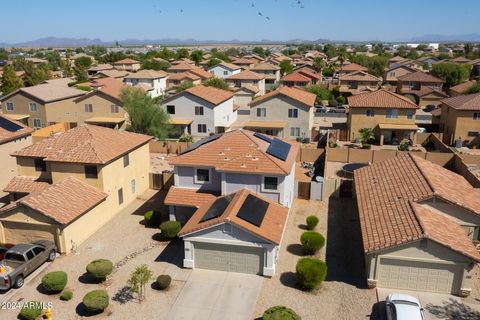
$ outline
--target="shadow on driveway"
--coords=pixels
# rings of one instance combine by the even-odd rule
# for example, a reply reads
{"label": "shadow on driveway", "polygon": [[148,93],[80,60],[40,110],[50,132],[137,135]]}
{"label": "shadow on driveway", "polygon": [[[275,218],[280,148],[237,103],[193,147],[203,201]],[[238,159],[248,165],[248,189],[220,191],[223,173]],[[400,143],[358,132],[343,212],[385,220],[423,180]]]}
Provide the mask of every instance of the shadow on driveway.
{"label": "shadow on driveway", "polygon": [[441,306],[436,305],[428,304],[424,307],[428,310],[428,312],[440,319],[453,319],[472,320],[476,320],[480,319],[480,312],[473,309],[469,306],[462,303],[456,300],[450,298],[448,301],[443,301]]}
{"label": "shadow on driveway", "polygon": [[183,261],[184,253],[183,240],[179,238],[176,238],[171,241],[168,244],[162,251],[159,256],[154,260],[157,262],[166,262],[175,265],[180,268],[183,268]]}

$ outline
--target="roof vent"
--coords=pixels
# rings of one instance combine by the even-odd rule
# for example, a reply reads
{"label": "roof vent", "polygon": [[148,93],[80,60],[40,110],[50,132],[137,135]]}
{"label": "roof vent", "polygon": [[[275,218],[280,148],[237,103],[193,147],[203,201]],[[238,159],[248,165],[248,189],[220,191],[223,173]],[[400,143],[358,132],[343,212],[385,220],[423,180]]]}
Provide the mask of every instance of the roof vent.
{"label": "roof vent", "polygon": [[232,150],[229,148],[231,147],[227,147],[223,150],[228,151]]}
{"label": "roof vent", "polygon": [[246,168],[247,167],[245,163],[242,163],[241,166],[242,168]]}
{"label": "roof vent", "polygon": [[249,153],[247,153],[246,156],[247,158],[251,158],[253,156]]}
{"label": "roof vent", "polygon": [[225,162],[226,161],[229,161],[231,159],[227,157],[224,157]]}
{"label": "roof vent", "polygon": [[256,161],[257,159],[258,161],[258,157],[254,156],[253,155],[252,160]]}
{"label": "roof vent", "polygon": [[220,150],[219,155],[225,155],[225,154],[222,150],[221,152]]}

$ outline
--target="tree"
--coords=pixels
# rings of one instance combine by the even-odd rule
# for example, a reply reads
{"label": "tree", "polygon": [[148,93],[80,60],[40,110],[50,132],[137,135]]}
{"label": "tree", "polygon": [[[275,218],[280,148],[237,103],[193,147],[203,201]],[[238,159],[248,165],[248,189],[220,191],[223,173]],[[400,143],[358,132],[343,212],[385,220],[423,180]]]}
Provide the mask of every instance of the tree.
{"label": "tree", "polygon": [[217,77],[213,77],[203,82],[204,85],[207,86],[215,87],[216,88],[225,90],[229,90],[229,86],[224,79],[222,79]]}
{"label": "tree", "polygon": [[50,72],[48,68],[48,65],[44,64],[40,64],[35,66],[33,63],[29,62],[28,61],[25,65],[25,81],[27,86],[34,86],[42,83],[46,80],[50,79]]}
{"label": "tree", "polygon": [[73,69],[73,74],[75,75],[75,79],[77,83],[79,83],[86,82],[88,79],[88,75],[87,70],[81,67],[79,67],[75,66]]}
{"label": "tree", "polygon": [[89,57],[83,56],[85,57],[80,57],[76,59],[75,60],[75,66],[80,68],[87,69],[92,65],[92,59]]}
{"label": "tree", "polygon": [[165,61],[152,60],[154,59],[150,60],[144,60],[141,65],[141,68],[143,69],[158,70],[156,71],[162,70],[164,71],[171,67],[170,63],[169,63]]}
{"label": "tree", "polygon": [[359,128],[360,139],[361,145],[362,143],[362,147],[366,144],[370,142],[375,140],[375,137],[371,128],[361,128],[360,130]]}
{"label": "tree", "polygon": [[293,66],[289,60],[284,60],[279,63],[280,70],[282,75],[291,74],[289,73],[293,72],[294,67]]}
{"label": "tree", "polygon": [[325,60],[321,57],[315,57],[313,61],[313,67],[317,73],[321,73],[322,71],[326,66]]}
{"label": "tree", "polygon": [[146,298],[146,286],[149,281],[153,278],[153,273],[145,263],[143,265],[136,267],[134,271],[132,272],[128,281],[128,286],[129,284],[131,292],[137,293],[139,302],[143,302]]}
{"label": "tree", "polygon": [[7,51],[5,50],[7,49],[1,48],[0,49],[0,60],[8,60],[9,55]]}
{"label": "tree", "polygon": [[138,133],[152,135],[159,139],[163,139],[167,137],[170,129],[169,116],[164,109],[160,108],[156,101],[147,94],[143,89],[134,87],[129,87],[122,89],[120,96],[122,103],[130,118],[130,125],[128,130]]}
{"label": "tree", "polygon": [[431,73],[435,76],[445,81],[445,87],[449,88],[456,85],[461,83],[468,79],[470,75],[470,65],[461,65],[453,63],[439,63],[433,65]]}
{"label": "tree", "polygon": [[185,81],[175,88],[175,92],[178,93],[182,92],[183,91],[192,87],[193,87],[193,83],[190,81]]}
{"label": "tree", "polygon": [[475,84],[463,92],[463,94],[468,94],[479,93],[480,91],[480,81],[477,81]]}
{"label": "tree", "polygon": [[1,85],[0,86],[0,91],[2,95],[6,95],[18,89],[23,87],[24,85],[23,81],[17,76],[14,69],[12,65],[7,65],[3,70],[3,74],[0,80]]}
{"label": "tree", "polygon": [[189,53],[187,49],[185,48],[181,48],[176,51],[176,58],[179,59],[187,58],[189,57]]}
{"label": "tree", "polygon": [[190,59],[194,61],[197,66],[198,66],[203,59],[203,51],[201,50],[194,50],[190,55]]}
{"label": "tree", "polygon": [[324,100],[328,100],[331,98],[332,94],[330,90],[326,87],[321,85],[310,85],[305,88],[305,90],[316,95],[317,96],[316,101],[318,103],[319,103]]}
{"label": "tree", "polygon": [[221,63],[222,61],[216,58],[211,58],[207,63],[207,67],[210,68],[215,66]]}
{"label": "tree", "polygon": [[264,48],[260,47],[254,47],[252,51],[255,54],[264,58],[267,56],[266,51]]}

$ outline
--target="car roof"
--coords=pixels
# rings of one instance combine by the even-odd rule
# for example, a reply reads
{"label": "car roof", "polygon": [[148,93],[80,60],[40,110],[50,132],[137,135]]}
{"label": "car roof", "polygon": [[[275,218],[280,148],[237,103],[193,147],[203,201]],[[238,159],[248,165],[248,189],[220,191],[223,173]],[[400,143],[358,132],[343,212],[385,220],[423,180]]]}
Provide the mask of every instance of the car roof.
{"label": "car roof", "polygon": [[419,306],[415,306],[410,304],[400,303],[398,304],[393,304],[395,305],[396,315],[396,319],[399,320],[422,320],[422,315]]}
{"label": "car roof", "polygon": [[32,244],[18,244],[9,249],[9,251],[10,251],[18,253],[23,253],[37,246],[38,245]]}
{"label": "car roof", "polygon": [[396,300],[412,302],[417,304],[420,305],[420,304],[419,300],[415,297],[407,294],[395,293],[389,295],[390,299],[390,300],[394,301]]}

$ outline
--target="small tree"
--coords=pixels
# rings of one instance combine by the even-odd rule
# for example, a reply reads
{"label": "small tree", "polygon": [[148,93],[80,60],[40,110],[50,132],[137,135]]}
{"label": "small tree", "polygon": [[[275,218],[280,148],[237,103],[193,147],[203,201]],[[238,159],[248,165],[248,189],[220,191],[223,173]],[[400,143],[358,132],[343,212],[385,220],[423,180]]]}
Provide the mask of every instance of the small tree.
{"label": "small tree", "polygon": [[289,60],[282,60],[279,65],[281,72],[282,75],[285,75],[290,73],[293,72],[294,67],[293,66]]}
{"label": "small tree", "polygon": [[185,81],[175,88],[175,92],[178,93],[182,92],[183,91],[192,87],[193,87],[193,83],[190,81]]}
{"label": "small tree", "polygon": [[197,66],[199,65],[203,58],[203,51],[201,50],[194,50],[190,55],[190,59],[194,61]]}
{"label": "small tree", "polygon": [[202,83],[206,86],[214,87],[220,89],[225,90],[229,90],[229,86],[226,82],[226,81],[220,78],[216,77],[213,77],[209,79],[203,82],[205,83]]}
{"label": "small tree", "polygon": [[4,68],[2,76],[0,80],[1,85],[0,86],[0,92],[4,95],[6,95],[18,89],[23,87],[24,85],[23,81],[17,76],[14,69],[12,65],[8,65]]}
{"label": "small tree", "polygon": [[362,147],[370,142],[375,140],[375,138],[373,132],[371,128],[361,128],[359,131],[360,137],[360,141],[362,145]]}
{"label": "small tree", "polygon": [[134,271],[132,272],[128,281],[128,285],[129,285],[132,292],[137,293],[139,302],[143,302],[146,298],[146,286],[149,281],[153,278],[153,273],[145,263],[143,265],[136,267]]}
{"label": "small tree", "polygon": [[191,142],[193,141],[193,137],[191,135],[187,133],[183,133],[179,138],[179,142]]}

